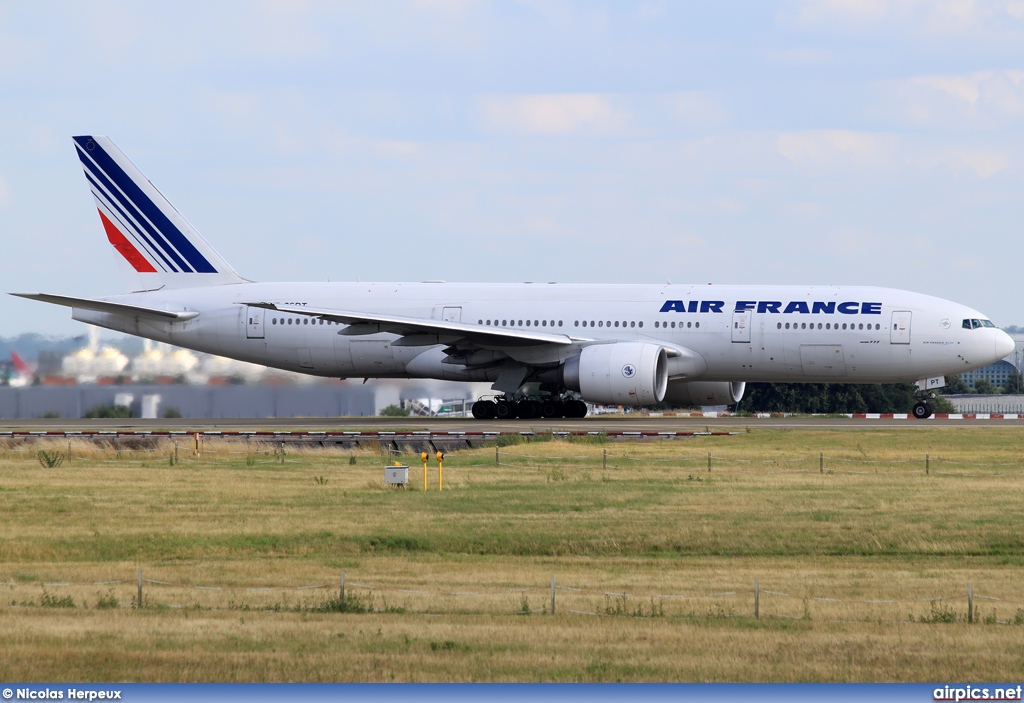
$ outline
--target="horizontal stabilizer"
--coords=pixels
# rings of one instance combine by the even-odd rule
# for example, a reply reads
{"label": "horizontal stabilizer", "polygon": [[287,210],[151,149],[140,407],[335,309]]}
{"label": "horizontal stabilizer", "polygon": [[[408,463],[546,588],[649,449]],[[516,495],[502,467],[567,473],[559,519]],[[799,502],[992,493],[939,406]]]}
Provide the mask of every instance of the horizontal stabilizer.
{"label": "horizontal stabilizer", "polygon": [[126,304],[90,299],[47,294],[11,293],[15,296],[75,308],[136,317],[146,317],[170,321],[184,321],[192,319],[200,314],[195,311],[171,311]]}
{"label": "horizontal stabilizer", "polygon": [[416,333],[436,334],[444,337],[465,338],[491,345],[510,344],[521,346],[532,344],[546,344],[569,345],[577,341],[587,341],[587,338],[577,338],[562,334],[545,333],[503,328],[496,328],[457,322],[360,312],[289,307],[263,302],[254,302],[247,305],[285,313],[304,315],[356,326],[372,325],[377,328],[371,331],[406,335]]}

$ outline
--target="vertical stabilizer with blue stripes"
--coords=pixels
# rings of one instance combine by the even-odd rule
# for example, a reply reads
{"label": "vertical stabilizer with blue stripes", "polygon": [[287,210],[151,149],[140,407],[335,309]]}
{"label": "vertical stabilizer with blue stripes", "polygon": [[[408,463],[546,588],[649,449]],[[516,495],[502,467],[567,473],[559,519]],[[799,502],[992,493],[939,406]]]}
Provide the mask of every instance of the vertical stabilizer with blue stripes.
{"label": "vertical stabilizer with blue stripes", "polygon": [[109,242],[142,281],[143,289],[191,287],[245,282],[116,146],[108,137],[78,136],[73,139]]}

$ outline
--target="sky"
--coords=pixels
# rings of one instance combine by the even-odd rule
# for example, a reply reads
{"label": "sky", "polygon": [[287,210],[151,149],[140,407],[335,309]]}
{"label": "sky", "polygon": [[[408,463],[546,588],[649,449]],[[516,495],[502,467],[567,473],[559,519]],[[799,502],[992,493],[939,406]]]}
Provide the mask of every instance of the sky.
{"label": "sky", "polygon": [[[242,276],[255,280],[514,281],[877,285],[915,290],[972,305],[1001,326],[1024,323],[1024,306],[1016,288],[1024,250],[1024,0],[796,0],[773,2],[604,2],[433,0],[346,2],[132,2],[0,2],[0,278],[3,291],[97,296],[126,292],[70,140],[76,134],[109,135]],[[0,299],[0,333],[82,334],[68,310],[3,295]]]}

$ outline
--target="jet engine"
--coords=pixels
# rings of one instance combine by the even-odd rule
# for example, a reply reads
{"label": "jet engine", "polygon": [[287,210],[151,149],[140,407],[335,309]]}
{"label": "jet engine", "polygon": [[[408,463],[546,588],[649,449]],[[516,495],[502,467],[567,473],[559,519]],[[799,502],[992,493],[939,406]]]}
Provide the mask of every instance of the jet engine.
{"label": "jet engine", "polygon": [[682,382],[677,381],[668,383],[667,390],[664,397],[665,402],[673,405],[690,406],[731,405],[739,402],[743,396],[745,389],[745,382]]}
{"label": "jet engine", "polygon": [[579,391],[585,400],[592,403],[626,405],[648,405],[661,401],[665,395],[668,379],[666,350],[659,345],[639,342],[619,342],[610,344],[598,344],[585,347],[579,356],[567,360],[562,371],[564,384],[569,389]]}

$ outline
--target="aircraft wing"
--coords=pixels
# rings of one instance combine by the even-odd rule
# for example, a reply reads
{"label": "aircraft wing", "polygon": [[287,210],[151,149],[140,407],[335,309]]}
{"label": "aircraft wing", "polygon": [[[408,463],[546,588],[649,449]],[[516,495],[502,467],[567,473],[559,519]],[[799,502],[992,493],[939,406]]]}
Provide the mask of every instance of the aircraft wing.
{"label": "aircraft wing", "polygon": [[192,319],[200,314],[195,311],[171,311],[154,308],[90,299],[47,294],[11,293],[15,296],[70,307],[100,312],[138,317],[146,317],[159,319],[167,321],[184,321]]}
{"label": "aircraft wing", "polygon": [[264,302],[244,303],[253,307],[292,314],[297,314],[329,320],[351,326],[340,332],[341,334],[358,335],[385,332],[406,336],[423,335],[434,335],[448,339],[464,339],[490,345],[507,345],[524,346],[530,344],[546,344],[569,345],[577,341],[587,341],[588,338],[573,337],[568,335],[499,328],[456,322],[372,313],[284,306]]}

